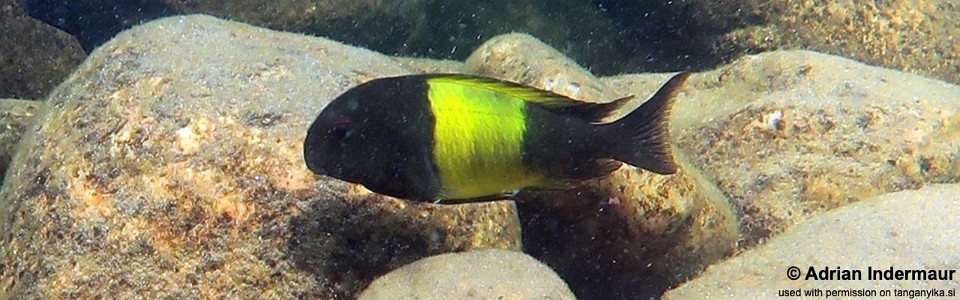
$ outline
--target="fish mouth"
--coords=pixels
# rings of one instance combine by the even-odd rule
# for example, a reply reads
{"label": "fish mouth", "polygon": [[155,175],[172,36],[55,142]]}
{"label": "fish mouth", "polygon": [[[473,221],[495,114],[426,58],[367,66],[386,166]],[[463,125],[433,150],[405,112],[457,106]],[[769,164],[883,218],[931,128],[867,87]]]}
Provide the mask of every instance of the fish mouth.
{"label": "fish mouth", "polygon": [[313,173],[317,175],[326,175],[328,174],[328,170],[322,166],[317,164],[317,163],[309,159],[307,159],[306,164],[309,170]]}
{"label": "fish mouth", "polygon": [[308,163],[308,169],[316,175],[326,176],[335,178],[343,180],[349,176],[345,176],[343,167],[338,164],[332,166],[328,166],[320,164],[312,163],[314,164]]}

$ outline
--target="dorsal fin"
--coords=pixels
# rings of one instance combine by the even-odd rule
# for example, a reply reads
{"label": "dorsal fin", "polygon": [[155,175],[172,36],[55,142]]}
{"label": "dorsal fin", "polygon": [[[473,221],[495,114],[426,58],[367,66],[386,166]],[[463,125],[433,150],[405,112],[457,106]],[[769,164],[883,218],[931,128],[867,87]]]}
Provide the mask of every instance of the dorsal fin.
{"label": "dorsal fin", "polygon": [[608,103],[593,103],[576,100],[562,95],[513,82],[486,77],[460,74],[427,74],[427,81],[450,83],[505,93],[511,96],[540,106],[549,111],[560,114],[595,122],[599,122],[632,98],[633,96],[620,98]]}

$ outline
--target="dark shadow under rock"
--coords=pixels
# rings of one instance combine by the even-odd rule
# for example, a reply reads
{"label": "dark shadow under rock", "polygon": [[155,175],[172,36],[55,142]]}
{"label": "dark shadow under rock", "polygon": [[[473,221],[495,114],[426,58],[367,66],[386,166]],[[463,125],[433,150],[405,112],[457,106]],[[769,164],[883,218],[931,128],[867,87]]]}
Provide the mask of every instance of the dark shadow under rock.
{"label": "dark shadow under rock", "polygon": [[[409,202],[371,194],[353,199],[345,195],[324,197],[315,200],[303,214],[290,219],[291,237],[288,241],[288,255],[297,269],[317,276],[319,287],[309,294],[328,299],[353,296],[374,279],[392,270],[413,262],[420,258],[443,253],[471,250],[477,246],[520,250],[519,232],[514,230],[499,231],[484,224],[491,221],[497,227],[519,229],[512,205],[503,206],[504,202],[460,205],[438,205]],[[490,211],[500,211],[499,218],[490,219]],[[490,230],[485,234],[480,234],[481,227]]]}

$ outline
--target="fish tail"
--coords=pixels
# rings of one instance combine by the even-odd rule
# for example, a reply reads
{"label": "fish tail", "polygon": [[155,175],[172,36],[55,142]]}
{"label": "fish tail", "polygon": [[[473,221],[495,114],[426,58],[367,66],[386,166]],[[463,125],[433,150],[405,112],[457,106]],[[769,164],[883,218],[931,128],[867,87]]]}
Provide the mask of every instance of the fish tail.
{"label": "fish tail", "polygon": [[610,157],[619,161],[660,174],[672,174],[676,172],[677,167],[673,157],[671,148],[668,142],[669,134],[668,117],[673,99],[679,88],[689,76],[689,72],[681,72],[674,76],[661,87],[654,96],[624,117],[614,122],[601,125],[602,133],[612,144]]}

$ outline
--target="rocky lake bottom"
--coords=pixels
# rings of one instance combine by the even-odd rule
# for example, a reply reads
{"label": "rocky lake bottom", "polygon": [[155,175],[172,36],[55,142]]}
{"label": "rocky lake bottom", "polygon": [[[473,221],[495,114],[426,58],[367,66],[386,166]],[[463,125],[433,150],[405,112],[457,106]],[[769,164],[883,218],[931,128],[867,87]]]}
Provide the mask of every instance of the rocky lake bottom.
{"label": "rocky lake bottom", "polygon": [[[459,205],[419,204],[372,193],[360,186],[312,174],[303,163],[302,142],[308,125],[327,103],[346,89],[374,78],[415,73],[467,73],[506,79],[586,101],[603,102],[633,94],[644,100],[672,74],[627,74],[597,77],[552,47],[526,34],[506,34],[489,39],[462,62],[390,56],[322,38],[281,32],[201,15],[166,18],[136,26],[96,49],[42,104],[0,99],[0,151],[11,160],[0,193],[0,298],[337,298],[386,299],[427,297],[591,299],[661,297],[672,299],[731,298],[770,298],[789,290],[957,290],[958,279],[791,280],[790,269],[837,269],[958,270],[960,259],[960,87],[954,84],[812,51],[772,51],[743,57],[714,69],[694,73],[678,95],[670,116],[671,139],[681,171],[667,177],[628,167],[566,191],[523,191],[518,200]],[[639,101],[622,109],[620,116],[639,105]]]}

